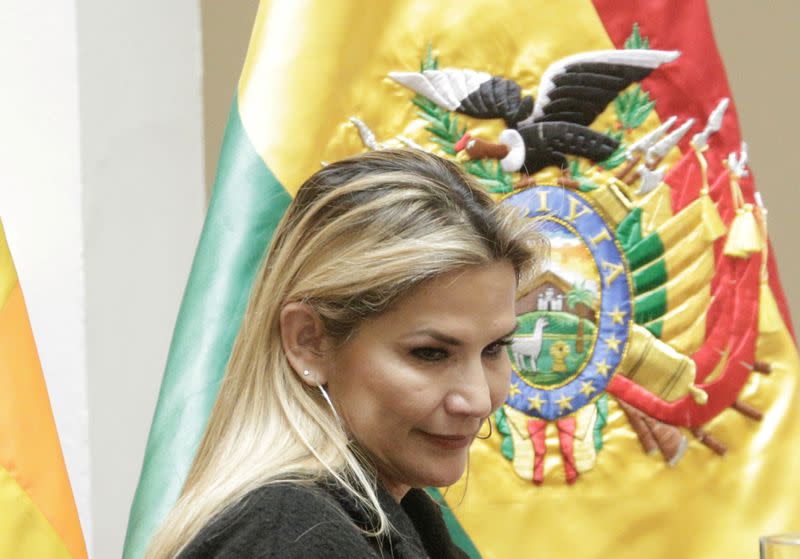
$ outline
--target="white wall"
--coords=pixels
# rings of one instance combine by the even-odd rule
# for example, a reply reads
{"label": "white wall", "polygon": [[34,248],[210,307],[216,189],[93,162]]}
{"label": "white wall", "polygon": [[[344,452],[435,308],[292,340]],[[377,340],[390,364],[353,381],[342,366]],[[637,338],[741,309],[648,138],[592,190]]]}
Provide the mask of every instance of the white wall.
{"label": "white wall", "polygon": [[92,557],[119,557],[128,515],[176,315],[202,223],[204,199],[201,44],[199,6],[193,2],[62,0],[45,6],[32,2],[4,2],[0,9],[0,212],[24,291],[87,544]]}
{"label": "white wall", "polygon": [[118,557],[121,553],[129,509],[141,467],[145,442],[156,400],[174,323],[202,224],[204,201],[202,106],[202,58],[199,6],[196,2],[151,0],[77,0],[81,122],[81,159],[84,193],[83,205],[86,246],[86,300],[92,490],[91,501],[94,514],[94,557]]}
{"label": "white wall", "polygon": [[75,4],[67,1],[49,3],[47,9],[35,2],[4,2],[0,8],[0,211],[26,301],[84,533],[88,539],[92,532],[86,362],[86,344],[84,324],[84,263],[80,168],[80,123]]}

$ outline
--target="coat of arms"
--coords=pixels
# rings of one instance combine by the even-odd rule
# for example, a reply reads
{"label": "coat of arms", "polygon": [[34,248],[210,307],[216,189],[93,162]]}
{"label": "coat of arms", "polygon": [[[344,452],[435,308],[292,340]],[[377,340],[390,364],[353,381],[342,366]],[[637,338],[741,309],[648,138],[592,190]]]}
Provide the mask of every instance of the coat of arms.
{"label": "coat of arms", "polygon": [[[729,101],[721,98],[702,131],[694,135],[683,155],[676,147],[694,123],[673,117],[642,130],[656,103],[638,83],[654,72],[669,72],[669,64],[681,55],[676,51],[651,50],[636,26],[624,49],[579,53],[553,63],[542,73],[535,101],[514,80],[473,69],[441,68],[430,46],[424,53],[419,72],[390,72],[389,77],[416,94],[411,99],[443,155],[456,159],[502,202],[523,208],[549,238],[553,255],[544,271],[517,303],[518,331],[509,352],[513,368],[508,400],[494,416],[501,436],[499,448],[519,477],[542,484],[548,432],[557,434],[566,482],[573,483],[594,466],[601,454],[610,398],[623,410],[647,453],[660,453],[668,464],[676,465],[686,451],[688,436],[694,436],[719,455],[727,447],[703,427],[728,407],[758,421],[762,413],[738,399],[750,372],[769,373],[770,364],[755,362],[759,291],[766,280],[766,210],[744,202],[743,189],[749,188],[745,146],[725,160],[726,172],[709,185],[704,151],[720,127]],[[482,138],[469,132],[458,116],[501,120],[505,126],[497,138]],[[365,123],[352,117],[365,145],[375,150],[396,142],[420,148],[412,139],[402,136],[380,143]],[[592,127],[598,116],[614,109],[614,125],[604,131]]]}

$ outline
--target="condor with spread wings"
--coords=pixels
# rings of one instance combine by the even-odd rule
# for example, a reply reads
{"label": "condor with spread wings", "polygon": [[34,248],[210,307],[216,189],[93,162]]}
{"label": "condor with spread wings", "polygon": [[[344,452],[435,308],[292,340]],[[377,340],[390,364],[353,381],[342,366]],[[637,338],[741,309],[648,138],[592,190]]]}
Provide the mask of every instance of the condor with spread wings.
{"label": "condor with spread wings", "polygon": [[422,72],[392,72],[388,75],[397,82],[426,97],[441,108],[482,119],[503,118],[508,128],[499,135],[499,144],[479,142],[466,136],[456,149],[465,149],[472,158],[491,157],[499,159],[505,171],[531,174],[549,165],[566,167],[566,155],[582,156],[594,161],[606,160],[618,146],[618,141],[588,127],[616,96],[633,82],[641,81],[662,64],[673,61],[681,54],[677,51],[629,49],[583,52],[562,59],[550,65],[542,75],[536,101],[529,95],[522,96],[521,87],[512,80],[468,69],[427,70]]}

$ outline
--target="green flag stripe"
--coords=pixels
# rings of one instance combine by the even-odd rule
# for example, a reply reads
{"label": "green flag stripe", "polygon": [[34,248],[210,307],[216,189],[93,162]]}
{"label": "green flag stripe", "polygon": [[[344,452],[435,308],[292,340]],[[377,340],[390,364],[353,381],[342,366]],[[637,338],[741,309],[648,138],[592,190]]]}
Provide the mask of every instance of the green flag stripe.
{"label": "green flag stripe", "polygon": [[219,384],[244,312],[253,280],[277,223],[292,200],[254,149],[242,125],[236,99],[234,98],[223,143],[213,194],[177,320],[154,417],[148,439],[143,466],[131,511],[123,554],[125,559],[141,559],[154,531],[178,497],[217,394]]}
{"label": "green flag stripe", "polygon": [[620,223],[616,232],[617,238],[620,242],[624,250],[629,250],[642,239],[641,232],[641,219],[642,209],[638,207],[632,210]]}
{"label": "green flag stripe", "polygon": [[643,266],[664,254],[664,246],[659,236],[655,233],[651,233],[626,252],[631,269],[635,270]]}
{"label": "green flag stripe", "polygon": [[436,502],[440,504],[443,517],[453,541],[473,559],[481,559],[481,555],[468,535],[456,518],[440,491],[435,488],[427,488],[427,491]]}
{"label": "green flag stripe", "polygon": [[603,437],[602,432],[607,423],[608,413],[608,395],[604,392],[598,399],[596,403],[597,415],[597,419],[593,430],[593,434],[595,450],[598,452],[603,449]]}
{"label": "green flag stripe", "polygon": [[665,284],[668,279],[666,265],[663,258],[654,262],[646,267],[639,270],[633,274],[634,288],[636,295],[642,294],[657,288]]}
{"label": "green flag stripe", "polygon": [[647,330],[648,330],[657,338],[661,338],[663,331],[663,320],[659,320],[651,323],[645,326]]}
{"label": "green flag stripe", "polygon": [[635,321],[639,324],[644,324],[652,321],[664,315],[667,307],[667,297],[665,288],[661,288],[650,292],[642,296],[636,297],[634,306],[635,310]]}

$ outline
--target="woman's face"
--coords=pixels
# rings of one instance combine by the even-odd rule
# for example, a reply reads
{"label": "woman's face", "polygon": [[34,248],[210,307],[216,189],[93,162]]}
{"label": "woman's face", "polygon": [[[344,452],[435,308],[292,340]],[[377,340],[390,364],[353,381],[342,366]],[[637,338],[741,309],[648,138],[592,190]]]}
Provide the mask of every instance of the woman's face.
{"label": "woman's face", "polygon": [[505,346],[517,325],[514,310],[516,282],[513,266],[507,260],[446,274],[421,285],[400,300],[388,311],[364,322],[353,337],[333,355],[328,382],[329,392],[350,433],[370,455],[384,484],[398,498],[410,487],[446,486],[458,480],[465,470],[469,446],[485,418],[502,403],[507,394],[511,368]]}

